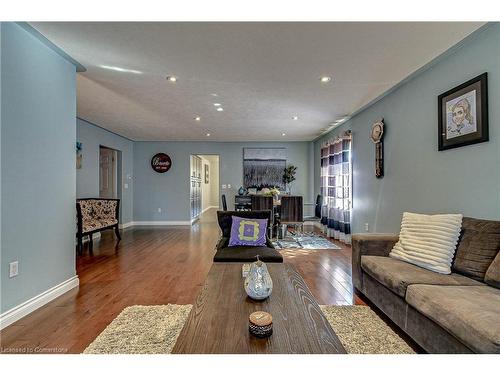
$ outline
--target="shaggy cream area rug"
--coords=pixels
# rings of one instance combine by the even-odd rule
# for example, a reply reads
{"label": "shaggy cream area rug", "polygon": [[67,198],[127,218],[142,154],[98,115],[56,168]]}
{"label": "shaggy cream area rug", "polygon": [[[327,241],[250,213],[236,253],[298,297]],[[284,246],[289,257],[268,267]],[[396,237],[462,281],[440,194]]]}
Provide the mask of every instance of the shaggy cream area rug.
{"label": "shaggy cream area rug", "polygon": [[[170,305],[146,306],[132,306],[125,308],[85,350],[84,354],[169,354],[173,348],[191,309],[193,305]],[[414,353],[410,346],[402,339],[382,320],[368,306],[321,306],[322,310],[348,353],[359,354],[405,354]]]}
{"label": "shaggy cream area rug", "polygon": [[320,306],[324,314],[345,348],[349,354],[415,354],[414,350],[368,306],[331,306]]}
{"label": "shaggy cream area rug", "polygon": [[85,354],[167,354],[171,352],[193,305],[179,305],[169,304],[167,305],[144,306],[136,305],[125,308],[105,329],[84,351]]}

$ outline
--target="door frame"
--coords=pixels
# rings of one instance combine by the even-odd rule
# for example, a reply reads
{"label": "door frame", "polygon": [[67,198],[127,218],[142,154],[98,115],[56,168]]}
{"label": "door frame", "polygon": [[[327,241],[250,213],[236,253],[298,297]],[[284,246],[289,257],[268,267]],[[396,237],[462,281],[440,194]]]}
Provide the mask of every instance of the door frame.
{"label": "door frame", "polygon": [[[207,156],[217,156],[218,158],[217,169],[218,167],[218,180],[219,180],[217,185],[218,195],[218,206],[220,210],[222,206],[221,199],[222,190],[221,187],[221,155],[218,153],[211,153],[201,152],[197,153],[192,151],[189,155],[189,169],[191,165],[191,156],[196,156],[200,157]],[[190,181],[191,183],[190,177],[188,182],[189,190],[191,187]],[[202,175],[202,182],[204,179],[204,175]],[[189,200],[190,198],[190,193],[188,198]],[[189,177],[190,175],[190,169],[189,171]],[[190,217],[191,219],[191,214]]]}

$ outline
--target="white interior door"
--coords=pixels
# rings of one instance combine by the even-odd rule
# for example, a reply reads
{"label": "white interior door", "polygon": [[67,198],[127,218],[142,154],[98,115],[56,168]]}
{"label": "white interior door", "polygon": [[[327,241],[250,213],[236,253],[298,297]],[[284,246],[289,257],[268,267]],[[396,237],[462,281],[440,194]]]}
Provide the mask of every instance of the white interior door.
{"label": "white interior door", "polygon": [[116,179],[117,175],[117,169],[116,171],[117,162],[116,151],[108,148],[100,147],[99,170],[99,194],[101,198],[117,198],[117,183]]}

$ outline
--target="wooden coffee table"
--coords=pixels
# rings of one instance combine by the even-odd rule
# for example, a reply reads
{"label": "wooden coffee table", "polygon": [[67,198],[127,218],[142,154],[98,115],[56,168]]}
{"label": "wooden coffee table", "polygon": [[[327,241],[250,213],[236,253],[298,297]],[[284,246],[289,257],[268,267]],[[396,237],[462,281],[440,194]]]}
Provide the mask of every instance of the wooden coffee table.
{"label": "wooden coffee table", "polygon": [[[208,274],[205,284],[193,307],[173,349],[173,353],[332,353],[347,353],[319,307],[304,281],[291,264],[267,264],[273,283],[273,291],[269,298],[260,302],[249,299],[243,288],[242,263],[214,263]],[[273,317],[273,334],[268,338],[256,338],[248,332],[248,318],[251,313],[259,310],[270,312]]]}

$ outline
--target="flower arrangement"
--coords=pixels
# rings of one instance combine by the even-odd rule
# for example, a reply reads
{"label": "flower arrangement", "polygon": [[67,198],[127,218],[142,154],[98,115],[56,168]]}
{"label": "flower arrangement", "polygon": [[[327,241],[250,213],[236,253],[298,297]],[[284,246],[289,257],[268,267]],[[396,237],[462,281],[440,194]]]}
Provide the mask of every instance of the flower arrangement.
{"label": "flower arrangement", "polygon": [[276,196],[280,195],[280,190],[278,188],[274,187],[271,189],[270,190],[271,195]]}

